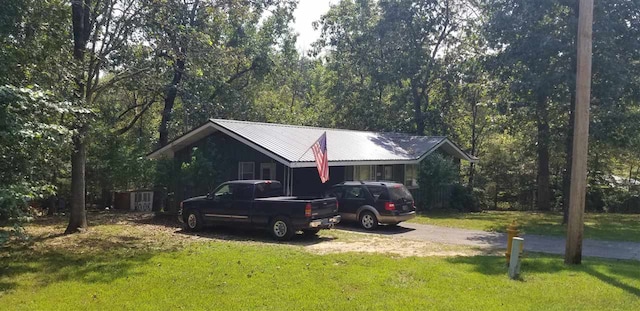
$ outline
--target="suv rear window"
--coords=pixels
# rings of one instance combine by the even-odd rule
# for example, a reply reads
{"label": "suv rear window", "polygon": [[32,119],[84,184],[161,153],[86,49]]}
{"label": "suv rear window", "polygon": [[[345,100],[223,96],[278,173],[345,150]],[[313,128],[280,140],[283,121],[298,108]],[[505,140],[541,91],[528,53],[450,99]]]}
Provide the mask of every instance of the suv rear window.
{"label": "suv rear window", "polygon": [[378,186],[367,186],[368,189],[372,195],[375,201],[376,200],[389,200],[389,195],[388,195],[386,187]]}
{"label": "suv rear window", "polygon": [[406,199],[407,200],[413,200],[413,198],[411,194],[404,185],[396,185],[394,186],[390,186],[388,189],[392,200]]}

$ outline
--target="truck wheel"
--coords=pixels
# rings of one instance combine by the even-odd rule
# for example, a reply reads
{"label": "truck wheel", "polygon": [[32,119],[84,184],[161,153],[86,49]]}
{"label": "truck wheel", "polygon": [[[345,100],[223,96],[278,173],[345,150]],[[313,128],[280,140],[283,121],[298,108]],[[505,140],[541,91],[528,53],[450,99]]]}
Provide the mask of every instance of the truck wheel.
{"label": "truck wheel", "polygon": [[185,223],[185,229],[188,231],[192,231],[192,232],[201,230],[203,225],[203,222],[199,212],[194,210],[188,210],[187,215]]}
{"label": "truck wheel", "polygon": [[289,240],[295,233],[288,218],[284,217],[277,217],[272,220],[270,227],[270,232],[273,237],[277,240],[282,241]]}
{"label": "truck wheel", "polygon": [[377,218],[372,212],[368,211],[365,211],[361,213],[360,218],[360,224],[363,228],[367,230],[371,230],[375,229],[378,225],[378,221]]}

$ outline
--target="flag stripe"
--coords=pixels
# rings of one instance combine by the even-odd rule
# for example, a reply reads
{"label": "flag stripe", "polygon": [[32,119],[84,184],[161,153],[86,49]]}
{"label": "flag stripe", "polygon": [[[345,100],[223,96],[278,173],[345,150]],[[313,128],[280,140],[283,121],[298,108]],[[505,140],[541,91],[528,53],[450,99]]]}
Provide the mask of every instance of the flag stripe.
{"label": "flag stripe", "polygon": [[312,146],[311,148],[313,152],[320,179],[324,183],[329,180],[329,174],[328,159],[326,143],[326,131]]}

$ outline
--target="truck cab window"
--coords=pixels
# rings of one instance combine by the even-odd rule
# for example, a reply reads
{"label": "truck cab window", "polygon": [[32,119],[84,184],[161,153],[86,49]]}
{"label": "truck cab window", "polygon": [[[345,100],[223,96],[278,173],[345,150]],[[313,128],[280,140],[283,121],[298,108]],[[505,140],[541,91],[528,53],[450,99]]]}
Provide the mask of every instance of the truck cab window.
{"label": "truck cab window", "polygon": [[283,195],[283,191],[282,186],[280,183],[259,183],[261,184],[256,184],[256,190],[255,197],[258,198],[264,198],[281,196]]}
{"label": "truck cab window", "polygon": [[231,199],[233,194],[232,188],[230,184],[227,184],[222,186],[217,190],[215,191],[214,195],[214,199],[219,199],[217,200],[226,199]]}

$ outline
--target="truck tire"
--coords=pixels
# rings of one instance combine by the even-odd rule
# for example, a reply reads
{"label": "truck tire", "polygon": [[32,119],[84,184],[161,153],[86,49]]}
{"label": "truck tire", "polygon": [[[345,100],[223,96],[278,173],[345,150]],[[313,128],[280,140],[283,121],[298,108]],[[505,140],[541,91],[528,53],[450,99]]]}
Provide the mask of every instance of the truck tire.
{"label": "truck tire", "polygon": [[366,230],[373,230],[377,228],[378,224],[378,220],[377,218],[372,212],[368,211],[363,211],[360,215],[359,221],[362,228]]}
{"label": "truck tire", "polygon": [[203,225],[203,221],[201,216],[199,212],[192,209],[187,211],[186,216],[187,214],[185,221],[185,230],[187,231],[194,232],[199,231],[202,229]]}
{"label": "truck tire", "polygon": [[276,240],[281,241],[285,241],[291,239],[295,233],[295,231],[292,227],[290,220],[287,217],[279,216],[273,219],[270,224],[269,229],[270,233]]}

